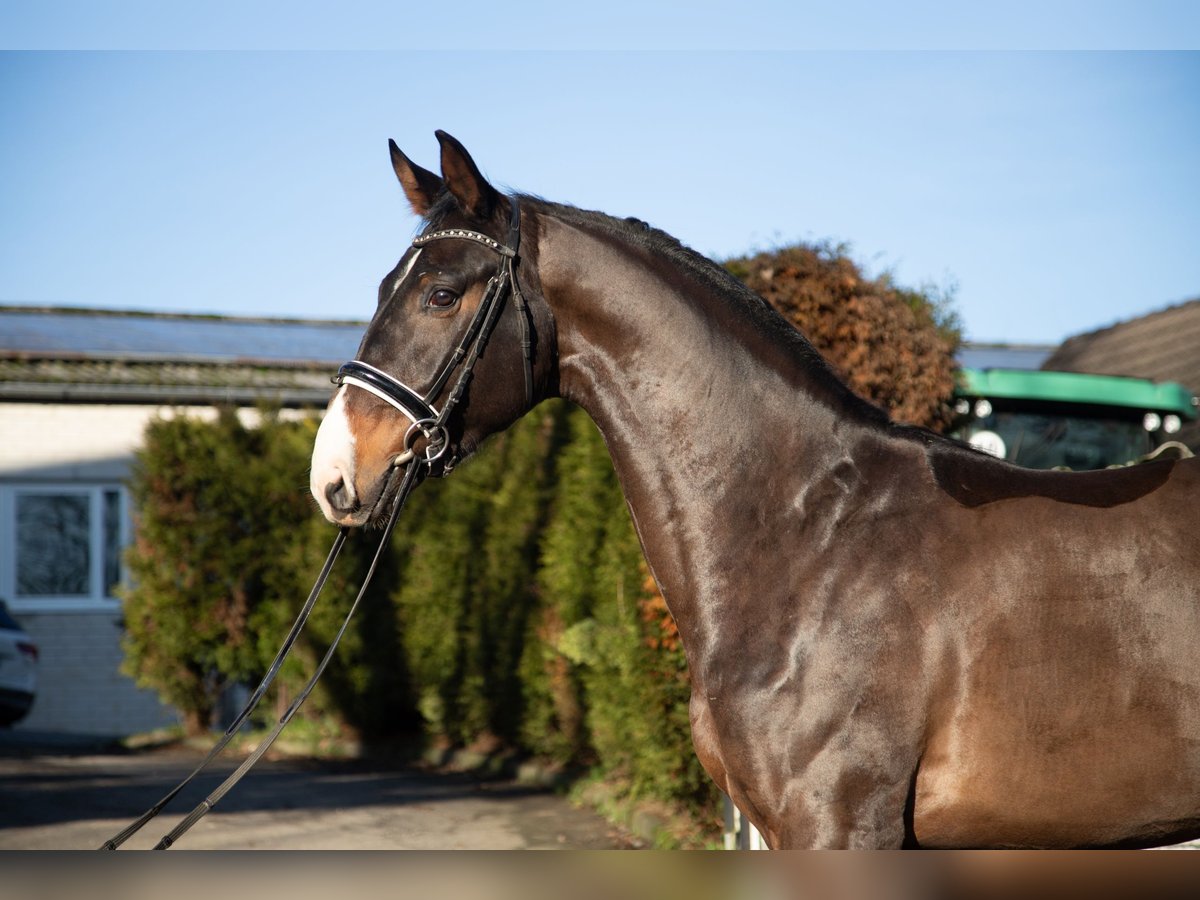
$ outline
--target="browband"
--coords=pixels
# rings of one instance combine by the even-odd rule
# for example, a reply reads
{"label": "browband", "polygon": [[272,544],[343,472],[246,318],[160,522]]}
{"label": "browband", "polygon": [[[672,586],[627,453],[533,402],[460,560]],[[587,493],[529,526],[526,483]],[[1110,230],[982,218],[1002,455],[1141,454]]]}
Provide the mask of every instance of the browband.
{"label": "browband", "polygon": [[475,241],[482,244],[505,257],[512,258],[518,254],[514,247],[507,246],[484,234],[470,230],[454,228],[456,229],[446,229],[430,232],[419,236],[412,241],[412,246],[419,248],[437,239],[450,238],[457,238]]}

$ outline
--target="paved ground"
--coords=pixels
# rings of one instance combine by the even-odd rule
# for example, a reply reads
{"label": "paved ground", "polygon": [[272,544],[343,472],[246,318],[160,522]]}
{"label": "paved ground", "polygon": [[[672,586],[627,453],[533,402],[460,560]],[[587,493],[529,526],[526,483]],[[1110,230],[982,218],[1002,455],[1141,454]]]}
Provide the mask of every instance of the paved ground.
{"label": "paved ground", "polygon": [[[632,846],[629,838],[592,812],[575,808],[552,792],[505,781],[481,781],[465,776],[428,773],[365,761],[262,760],[218,806],[179,841],[180,849],[463,849],[616,848]],[[94,849],[164,795],[196,765],[203,754],[177,749],[124,754],[88,752],[86,748],[25,747],[0,743],[0,849]],[[149,848],[235,768],[238,760],[218,760],[158,817],[124,846]]]}

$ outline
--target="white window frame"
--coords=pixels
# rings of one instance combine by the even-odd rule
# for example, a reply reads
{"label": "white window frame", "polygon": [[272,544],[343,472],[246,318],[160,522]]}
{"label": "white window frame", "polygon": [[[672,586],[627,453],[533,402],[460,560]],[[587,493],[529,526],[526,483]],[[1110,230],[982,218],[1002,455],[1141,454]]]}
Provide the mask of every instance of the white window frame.
{"label": "white window frame", "polygon": [[[128,491],[119,481],[63,481],[47,482],[0,482],[0,597],[4,597],[12,611],[20,613],[77,612],[98,612],[119,610],[121,605],[119,598],[105,596],[104,521],[104,497],[107,492],[117,491],[119,516],[118,531],[119,552],[123,554],[131,540],[131,525]],[[16,593],[17,498],[23,495],[57,494],[84,495],[89,498],[89,593],[84,595],[56,596],[21,596]],[[120,569],[120,584],[127,582],[123,560]]]}

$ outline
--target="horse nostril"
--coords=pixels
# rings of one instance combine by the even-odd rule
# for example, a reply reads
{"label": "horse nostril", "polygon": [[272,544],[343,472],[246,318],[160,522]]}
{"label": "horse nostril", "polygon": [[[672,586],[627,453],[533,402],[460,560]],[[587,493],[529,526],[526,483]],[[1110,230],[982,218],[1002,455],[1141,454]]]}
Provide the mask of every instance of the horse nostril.
{"label": "horse nostril", "polygon": [[349,510],[353,504],[344,480],[340,478],[335,481],[328,484],[325,489],[325,496],[331,507],[336,510],[342,511]]}

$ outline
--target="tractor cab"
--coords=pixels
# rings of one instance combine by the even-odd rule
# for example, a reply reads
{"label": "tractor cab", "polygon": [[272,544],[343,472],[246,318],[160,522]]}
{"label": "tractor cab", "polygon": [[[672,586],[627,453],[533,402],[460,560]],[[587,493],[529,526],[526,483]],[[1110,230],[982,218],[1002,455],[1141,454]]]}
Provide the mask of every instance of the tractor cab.
{"label": "tractor cab", "polygon": [[1183,384],[1124,377],[1035,370],[962,368],[955,394],[956,436],[996,456],[1027,468],[1085,470],[1124,465],[1167,453],[1193,454],[1174,438],[1185,422],[1197,418],[1197,400]]}

